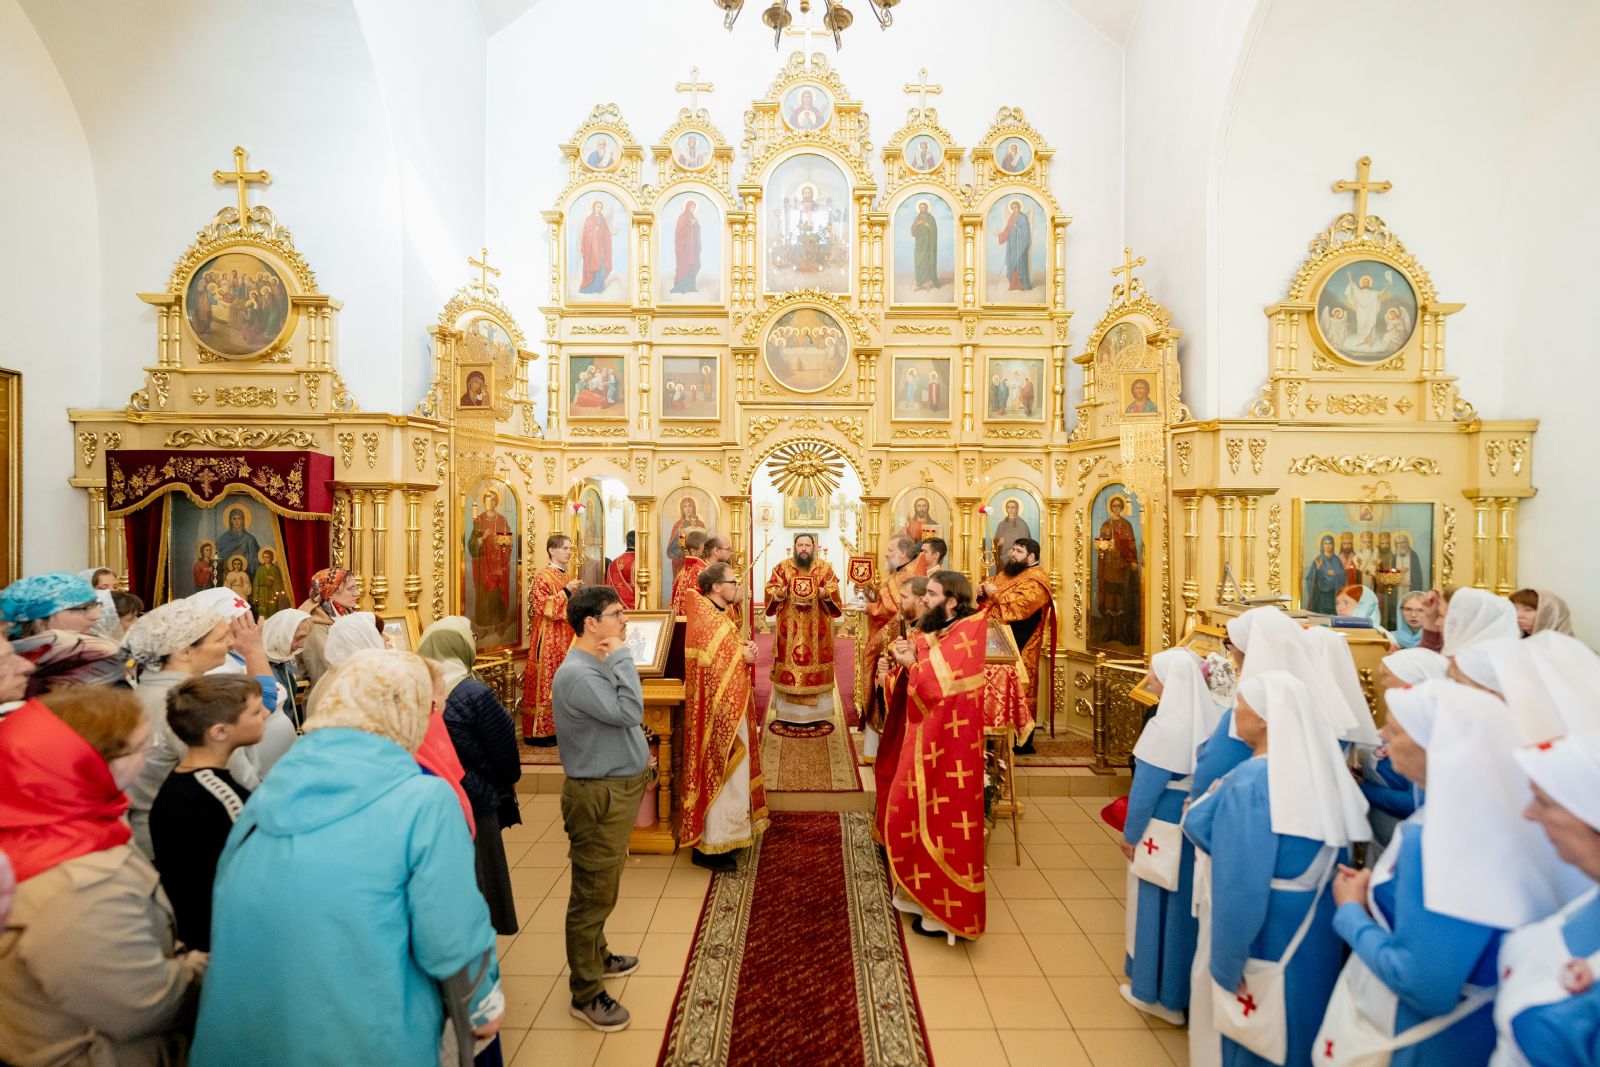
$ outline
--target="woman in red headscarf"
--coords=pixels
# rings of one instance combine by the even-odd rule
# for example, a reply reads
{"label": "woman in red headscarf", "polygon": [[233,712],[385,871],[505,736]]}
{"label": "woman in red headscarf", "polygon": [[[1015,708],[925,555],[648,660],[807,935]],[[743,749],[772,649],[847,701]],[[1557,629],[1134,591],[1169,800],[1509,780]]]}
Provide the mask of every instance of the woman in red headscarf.
{"label": "woman in red headscarf", "polygon": [[18,884],[9,930],[16,937],[0,957],[0,1061],[153,1064],[181,1060],[185,1041],[181,1032],[196,1004],[207,954],[180,951],[173,939],[173,916],[152,865],[129,842],[124,787],[138,776],[150,745],[150,728],[134,693],[103,686],[64,687],[24,704],[0,722],[0,849],[10,857]]}
{"label": "woman in red headscarf", "polygon": [[330,627],[335,620],[358,609],[361,591],[359,579],[349,570],[342,568],[327,568],[316,572],[313,576],[308,598],[298,607],[310,615],[313,624],[303,647],[300,662],[309,683],[313,687],[330,668],[324,653]]}

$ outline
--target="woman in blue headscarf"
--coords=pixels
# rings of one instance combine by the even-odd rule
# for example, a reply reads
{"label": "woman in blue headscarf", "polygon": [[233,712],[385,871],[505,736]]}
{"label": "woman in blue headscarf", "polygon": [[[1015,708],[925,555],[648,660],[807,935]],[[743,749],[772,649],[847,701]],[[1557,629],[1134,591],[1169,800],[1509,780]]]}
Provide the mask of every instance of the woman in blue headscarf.
{"label": "woman in blue headscarf", "polygon": [[0,592],[0,618],[16,626],[14,636],[25,637],[51,630],[79,633],[88,633],[99,620],[102,606],[95,590],[85,578],[62,571],[27,577],[13,583]]}
{"label": "woman in blue headscarf", "polygon": [[1380,603],[1373,590],[1363,585],[1348,585],[1340,591],[1335,601],[1335,612],[1338,617],[1366,619],[1379,633],[1389,636],[1380,621]]}
{"label": "woman in blue headscarf", "polygon": [[1390,634],[1391,642],[1399,649],[1411,649],[1419,646],[1422,638],[1423,609],[1422,605],[1426,595],[1423,591],[1413,591],[1402,597],[1397,614],[1396,627]]}

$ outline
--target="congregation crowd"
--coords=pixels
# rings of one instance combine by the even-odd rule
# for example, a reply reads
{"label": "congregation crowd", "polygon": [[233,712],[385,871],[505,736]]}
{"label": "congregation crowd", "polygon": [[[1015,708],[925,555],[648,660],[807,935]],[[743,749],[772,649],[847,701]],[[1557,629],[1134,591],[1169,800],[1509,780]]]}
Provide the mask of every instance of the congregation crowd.
{"label": "congregation crowd", "polygon": [[[1121,826],[1129,870],[1124,1000],[1148,1014],[1188,1028],[1191,1065],[1571,1066],[1600,1064],[1600,893],[1600,657],[1572,636],[1566,604],[1550,591],[1521,590],[1509,599],[1467,588],[1408,596],[1401,627],[1376,673],[1388,715],[1378,728],[1348,642],[1332,626],[1304,625],[1276,607],[1257,607],[1228,620],[1224,651],[1204,658],[1182,647],[1156,654],[1146,684],[1160,698],[1134,749],[1135,771]],[[1368,595],[1354,587],[1340,593],[1339,615],[1354,616]]]}

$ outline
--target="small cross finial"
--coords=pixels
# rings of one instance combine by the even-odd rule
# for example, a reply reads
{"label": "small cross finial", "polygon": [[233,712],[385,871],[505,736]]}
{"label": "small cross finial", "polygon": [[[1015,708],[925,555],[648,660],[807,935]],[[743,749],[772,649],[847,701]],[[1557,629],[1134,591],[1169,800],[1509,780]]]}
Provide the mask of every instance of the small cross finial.
{"label": "small cross finial", "polygon": [[699,68],[696,66],[692,68],[690,80],[686,82],[676,82],[674,91],[681,92],[687,92],[691,94],[690,109],[692,113],[698,110],[698,93],[703,92],[710,93],[714,91],[714,85],[709,82],[701,82]]}
{"label": "small cross finial", "polygon": [[1133,299],[1135,292],[1143,286],[1133,275],[1133,271],[1138,267],[1145,265],[1146,261],[1144,257],[1132,258],[1131,247],[1124,246],[1124,260],[1121,266],[1112,268],[1110,272],[1114,277],[1122,275],[1123,279],[1114,286],[1113,297],[1121,296],[1125,300]]}
{"label": "small cross finial", "polygon": [[478,268],[480,275],[476,288],[483,292],[491,294],[495,293],[495,287],[490,284],[489,279],[490,274],[498,277],[501,273],[500,269],[489,266],[486,246],[480,250],[480,258],[475,259],[471,257],[467,261],[470,267]]}
{"label": "small cross finial", "polygon": [[918,111],[925,111],[927,106],[926,99],[928,95],[937,95],[942,93],[942,85],[928,83],[928,70],[924,67],[919,69],[919,81],[915,83],[906,83],[903,87],[903,91],[908,94],[917,93],[919,98]]}
{"label": "small cross finial", "polygon": [[241,146],[236,146],[233,150],[235,168],[233,172],[218,170],[213,171],[213,181],[218,184],[225,184],[231,181],[236,185],[238,204],[239,224],[242,228],[248,220],[249,210],[247,191],[250,184],[270,184],[270,174],[264,170],[254,171],[246,171],[248,151]]}
{"label": "small cross finial", "polygon": [[809,66],[811,59],[811,35],[820,31],[812,27],[810,16],[811,9],[809,0],[804,0],[800,6],[800,22],[798,26],[791,24],[783,33],[788,36],[799,36],[803,38],[802,53],[805,65]]}
{"label": "small cross finial", "polygon": [[1359,240],[1365,235],[1368,215],[1368,194],[1373,193],[1381,194],[1393,189],[1390,181],[1373,182],[1369,180],[1371,163],[1369,155],[1358,158],[1356,166],[1357,173],[1354,181],[1343,179],[1334,182],[1332,187],[1334,192],[1353,192],[1357,195],[1354,214],[1355,222],[1355,238]]}

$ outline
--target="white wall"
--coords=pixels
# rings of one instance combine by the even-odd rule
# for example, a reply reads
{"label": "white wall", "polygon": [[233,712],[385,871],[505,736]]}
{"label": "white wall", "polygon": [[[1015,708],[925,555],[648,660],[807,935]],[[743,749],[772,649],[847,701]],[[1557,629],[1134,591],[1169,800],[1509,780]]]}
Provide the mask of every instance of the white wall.
{"label": "white wall", "polygon": [[1512,172],[1499,207],[1501,225],[1489,233],[1499,246],[1497,302],[1506,309],[1506,337],[1501,349],[1503,398],[1497,405],[1509,414],[1536,415],[1542,420],[1536,440],[1535,482],[1539,495],[1524,505],[1519,523],[1521,584],[1558,591],[1574,610],[1576,630],[1592,644],[1600,642],[1600,572],[1584,565],[1600,529],[1600,507],[1589,462],[1595,449],[1594,406],[1600,394],[1600,356],[1588,318],[1589,295],[1600,290],[1600,199],[1594,195],[1594,175],[1600,172],[1600,139],[1596,135],[1600,104],[1600,70],[1592,61],[1600,46],[1600,9],[1592,5],[1545,58],[1538,96],[1509,152]]}
{"label": "white wall", "polygon": [[100,261],[94,174],[87,142],[68,93],[41,41],[16,0],[0,0],[0,133],[0,231],[5,234],[5,254],[0,257],[0,324],[4,324],[10,348],[0,355],[0,365],[24,373],[23,449],[25,458],[23,524],[24,566],[29,573],[83,567],[87,561],[86,509],[82,493],[68,486],[78,452],[64,411],[70,406],[92,406],[100,394]]}
{"label": "white wall", "polygon": [[[732,34],[722,31],[711,3],[611,0],[599,24],[592,4],[546,1],[494,36],[489,44],[488,231],[507,268],[505,296],[532,337],[542,337],[537,309],[547,301],[549,252],[540,212],[552,209],[566,178],[565,163],[555,146],[566,141],[598,103],[616,102],[639,142],[651,146],[689,101],[671,88],[696,65],[717,90],[701,100],[730,143],[739,145],[745,111],[767,88],[800,39],[786,37],[779,53],[758,18],[764,5],[749,4]],[[1081,342],[1109,292],[1109,267],[1120,258],[1122,205],[1122,51],[1058,0],[1006,0],[1003,23],[984,10],[980,35],[962,32],[976,20],[973,6],[954,0],[920,0],[897,9],[894,27],[881,33],[863,4],[841,54],[817,43],[871,119],[875,172],[883,174],[876,154],[916,102],[900,90],[924,66],[945,91],[930,100],[946,129],[967,149],[979,140],[1001,105],[1017,105],[1057,152],[1052,165],[1054,195],[1074,221],[1068,232],[1068,304],[1078,309],[1072,337]],[[603,66],[596,68],[595,31],[603,38]],[[736,177],[745,161],[736,148]]]}

